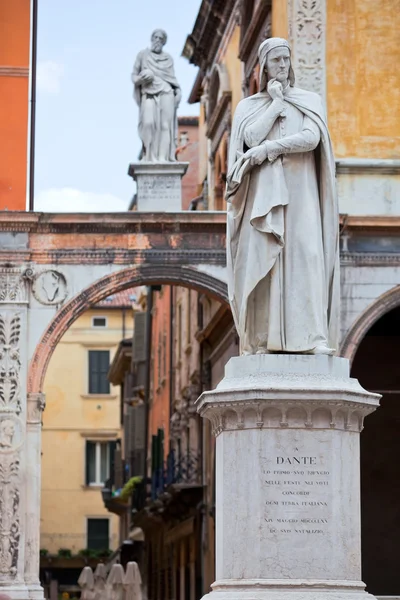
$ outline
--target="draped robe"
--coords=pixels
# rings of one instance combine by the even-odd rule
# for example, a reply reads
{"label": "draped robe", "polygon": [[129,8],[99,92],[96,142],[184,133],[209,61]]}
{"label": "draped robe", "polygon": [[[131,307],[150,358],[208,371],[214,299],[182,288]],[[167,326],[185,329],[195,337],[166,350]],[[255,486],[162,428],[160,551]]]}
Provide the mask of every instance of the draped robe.
{"label": "draped robe", "polygon": [[249,128],[271,104],[272,100],[267,92],[262,92],[241,101],[237,108],[232,126],[226,196],[228,203],[227,226],[227,261],[229,298],[236,326],[241,342],[242,351],[252,353],[258,350],[277,352],[311,352],[318,346],[338,347],[339,310],[339,254],[338,209],[335,185],[335,164],[329,135],[319,95],[289,86],[284,93],[286,116],[277,118],[266,136],[272,143],[269,157],[259,166],[252,166],[244,156],[247,146]]}
{"label": "draped robe", "polygon": [[[159,160],[159,147],[163,104],[168,103],[168,111],[170,115],[168,124],[170,135],[170,146],[168,160],[175,161],[175,157],[177,133],[177,119],[174,101],[174,90],[181,88],[175,76],[173,60],[169,54],[164,52],[158,54],[148,49],[140,51],[134,64],[132,76],[138,76],[145,69],[150,70],[154,76],[152,83],[134,84],[134,96],[139,108],[139,134],[142,140],[144,139],[143,130],[145,104],[144,99],[152,104],[152,149],[143,148],[145,159],[154,161]],[[162,102],[160,96],[164,96]]]}

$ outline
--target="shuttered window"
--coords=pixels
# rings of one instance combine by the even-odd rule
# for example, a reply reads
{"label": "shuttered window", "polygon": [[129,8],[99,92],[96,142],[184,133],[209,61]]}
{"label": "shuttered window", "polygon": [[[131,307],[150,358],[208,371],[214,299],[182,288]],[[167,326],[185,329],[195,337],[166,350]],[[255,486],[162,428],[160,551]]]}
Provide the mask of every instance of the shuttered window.
{"label": "shuttered window", "polygon": [[95,485],[99,486],[105,484],[113,470],[114,455],[116,444],[116,442],[104,442],[86,441],[86,485]]}
{"label": "shuttered window", "polygon": [[87,518],[87,548],[91,550],[95,550],[100,551],[109,549],[109,519]]}
{"label": "shuttered window", "polygon": [[107,376],[110,363],[110,352],[107,350],[89,350],[89,374],[88,378],[89,386],[88,394],[110,394],[110,385]]}

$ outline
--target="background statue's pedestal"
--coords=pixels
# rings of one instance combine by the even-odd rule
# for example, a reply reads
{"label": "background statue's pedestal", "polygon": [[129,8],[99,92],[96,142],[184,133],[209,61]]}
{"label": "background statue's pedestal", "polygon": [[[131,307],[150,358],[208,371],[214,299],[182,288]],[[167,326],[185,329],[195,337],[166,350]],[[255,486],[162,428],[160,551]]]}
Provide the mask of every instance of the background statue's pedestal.
{"label": "background statue's pedestal", "polygon": [[137,210],[144,212],[176,212],[182,210],[181,180],[188,168],[189,163],[185,162],[169,162],[161,163],[137,162],[129,165],[128,173],[137,183]]}
{"label": "background statue's pedestal", "polygon": [[282,354],[246,356],[231,359],[225,369],[225,377],[215,390],[203,393],[197,402],[198,412],[211,421],[216,438],[216,580],[209,600],[227,600],[260,599],[293,600],[316,599],[355,600],[367,595],[361,579],[359,438],[365,416],[373,412],[378,405],[379,395],[369,393],[360,386],[357,380],[349,378],[349,363],[345,358]]}

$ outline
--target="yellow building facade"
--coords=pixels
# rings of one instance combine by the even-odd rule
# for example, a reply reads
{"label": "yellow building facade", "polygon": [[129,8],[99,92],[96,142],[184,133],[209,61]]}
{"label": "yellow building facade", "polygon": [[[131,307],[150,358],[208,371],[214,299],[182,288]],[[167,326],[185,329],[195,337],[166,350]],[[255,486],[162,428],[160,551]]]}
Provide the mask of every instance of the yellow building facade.
{"label": "yellow building facade", "polygon": [[115,297],[105,301],[88,311],[75,322],[61,340],[51,359],[45,380],[46,408],[43,422],[42,455],[41,551],[42,559],[47,555],[64,556],[115,550],[119,544],[118,517],[109,513],[105,508],[102,499],[101,490],[110,473],[113,446],[120,435],[120,391],[108,382],[107,375],[109,366],[119,343],[124,337],[133,335],[133,296],[123,292],[114,296],[123,297],[124,306],[115,306]]}

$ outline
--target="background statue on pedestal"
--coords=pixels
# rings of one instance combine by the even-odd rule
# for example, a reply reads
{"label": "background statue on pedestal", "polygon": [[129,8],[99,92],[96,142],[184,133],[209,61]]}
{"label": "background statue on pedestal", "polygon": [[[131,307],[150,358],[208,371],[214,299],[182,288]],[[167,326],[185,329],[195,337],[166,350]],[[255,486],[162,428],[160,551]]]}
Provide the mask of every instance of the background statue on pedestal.
{"label": "background statue on pedestal", "polygon": [[151,39],[151,47],[140,52],[137,57],[133,68],[132,79],[134,86],[134,96],[139,106],[139,135],[143,143],[142,160],[149,162],[175,162],[177,131],[177,117],[176,113],[181,99],[181,90],[175,76],[172,56],[162,51],[167,39],[167,33],[159,28],[153,32]]}
{"label": "background statue on pedestal", "polygon": [[339,255],[338,208],[335,184],[335,163],[321,99],[317,94],[294,87],[294,74],[291,66],[290,47],[285,39],[269,38],[259,48],[260,72],[260,92],[241,101],[236,110],[232,127],[226,197],[228,204],[227,233],[227,256],[229,296],[235,322],[240,337],[242,354],[277,352],[332,354],[337,350],[339,321]]}

